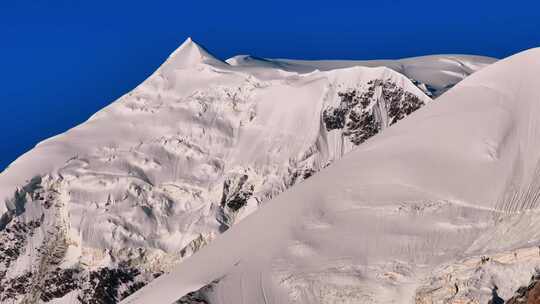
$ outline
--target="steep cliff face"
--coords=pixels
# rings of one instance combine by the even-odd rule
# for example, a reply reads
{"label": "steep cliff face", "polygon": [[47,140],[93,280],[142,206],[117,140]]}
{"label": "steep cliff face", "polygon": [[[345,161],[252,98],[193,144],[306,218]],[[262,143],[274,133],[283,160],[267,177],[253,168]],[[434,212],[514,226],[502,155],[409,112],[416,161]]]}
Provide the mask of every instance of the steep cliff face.
{"label": "steep cliff face", "polygon": [[0,298],[2,302],[25,303],[50,302],[115,303],[142,287],[212,241],[216,236],[253,212],[270,199],[315,174],[375,134],[432,101],[406,77],[386,67],[373,68],[359,67],[304,73],[257,66],[237,68],[215,58],[189,38],[157,71],[138,87],[92,117],[85,123],[40,144],[36,148],[22,156],[0,175],[0,197],[7,202],[1,208],[0,237],[7,245],[0,249]]}

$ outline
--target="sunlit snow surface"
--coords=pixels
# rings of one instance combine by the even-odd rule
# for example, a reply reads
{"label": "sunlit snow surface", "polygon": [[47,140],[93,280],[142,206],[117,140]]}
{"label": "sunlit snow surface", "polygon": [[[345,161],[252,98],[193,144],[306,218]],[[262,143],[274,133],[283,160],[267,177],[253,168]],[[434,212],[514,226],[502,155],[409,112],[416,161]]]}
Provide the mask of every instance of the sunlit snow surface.
{"label": "sunlit snow surface", "polygon": [[[151,77],[129,93],[72,130],[45,141],[10,165],[0,176],[0,198],[7,203],[0,206],[0,236],[5,244],[0,256],[1,286],[18,286],[16,292],[1,294],[5,302],[84,302],[84,297],[97,297],[92,275],[103,278],[102,267],[122,268],[129,284],[120,283],[114,301],[127,295],[211,242],[216,236],[266,203],[272,204],[239,226],[178,268],[172,276],[164,278],[132,299],[140,303],[171,302],[216,280],[211,302],[236,303],[332,302],[338,299],[383,301],[412,296],[411,287],[419,284],[415,276],[418,265],[436,265],[469,250],[473,253],[489,248],[504,249],[508,242],[495,242],[482,234],[493,227],[494,214],[522,209],[521,204],[528,196],[518,191],[530,183],[525,146],[516,145],[517,123],[511,105],[504,105],[505,96],[475,84],[461,86],[436,99],[437,107],[426,94],[438,94],[494,60],[482,57],[460,56],[428,56],[398,61],[364,62],[312,62],[258,59],[248,64],[238,57],[222,62],[188,39]],[[329,167],[362,142],[425,104],[428,109],[414,116],[413,122],[401,121],[377,138],[359,146],[351,156]],[[344,127],[332,129],[322,117],[324,112],[348,107]],[[503,188],[512,199],[509,204],[500,194]],[[389,282],[385,270],[399,274]],[[352,101],[344,104],[344,92]],[[277,195],[295,184],[293,190]]]}
{"label": "sunlit snow surface", "polygon": [[[493,284],[505,284],[503,292],[507,296],[513,288],[507,285],[526,283],[538,260],[539,221],[537,209],[540,192],[539,159],[540,153],[539,94],[540,49],[532,49],[491,65],[465,79],[438,99],[365,143],[318,174],[279,196],[176,268],[171,274],[158,279],[130,298],[125,303],[148,303],[152,299],[169,303],[190,292],[212,283],[206,294],[211,303],[410,303],[416,300],[420,303],[432,303],[423,297],[433,296],[437,304],[453,294],[435,294],[429,284],[442,284],[442,288],[453,288],[453,282],[444,287],[444,266],[456,281],[470,280],[468,300],[485,301]],[[494,256],[494,261],[484,266],[480,265],[480,255]],[[520,260],[522,253],[532,259]]]}

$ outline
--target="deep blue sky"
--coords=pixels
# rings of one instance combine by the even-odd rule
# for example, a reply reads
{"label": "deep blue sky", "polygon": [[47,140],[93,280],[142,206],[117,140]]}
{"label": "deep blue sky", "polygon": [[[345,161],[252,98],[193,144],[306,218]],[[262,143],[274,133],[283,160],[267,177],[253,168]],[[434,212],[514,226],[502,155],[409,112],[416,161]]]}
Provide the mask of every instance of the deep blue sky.
{"label": "deep blue sky", "polygon": [[351,1],[255,1],[99,1],[65,1],[43,0],[0,0],[0,129],[0,170],[41,140],[61,132],[85,120],[92,114],[141,82],[189,35],[218,57],[226,58],[243,52],[265,57],[352,59],[394,58],[436,53],[465,53],[504,57],[521,50],[540,45],[540,1],[442,1],[361,0]]}

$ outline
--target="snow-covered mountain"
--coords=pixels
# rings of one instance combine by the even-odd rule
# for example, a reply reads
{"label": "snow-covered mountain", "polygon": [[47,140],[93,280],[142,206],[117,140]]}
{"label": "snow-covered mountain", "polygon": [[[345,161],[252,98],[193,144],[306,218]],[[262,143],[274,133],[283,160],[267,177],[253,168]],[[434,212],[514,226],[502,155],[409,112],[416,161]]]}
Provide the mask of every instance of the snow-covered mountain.
{"label": "snow-covered mountain", "polygon": [[180,299],[179,303],[484,303],[493,298],[508,299],[519,286],[526,285],[540,260],[540,219],[538,211],[540,200],[540,92],[540,48],[529,50],[493,64],[465,79],[432,103],[363,144],[318,174],[279,196],[178,266],[173,272],[160,278],[129,298],[123,303],[171,303]]}
{"label": "snow-covered mountain", "polygon": [[[83,124],[43,142],[18,159],[0,174],[0,200],[7,202],[0,207],[0,303],[115,303],[168,271],[265,203],[285,190],[315,174],[376,134],[432,101],[425,93],[427,82],[396,72],[389,61],[369,67],[356,64],[322,69],[287,69],[265,64],[232,64],[218,59],[188,38],[155,73],[135,89],[93,116]],[[295,204],[282,210],[275,220],[263,223],[265,232],[245,231],[252,238],[264,240],[267,233],[281,234],[291,216],[298,215]],[[203,279],[192,286],[183,285],[173,296],[173,301],[183,296],[182,292],[198,289],[205,279],[214,275],[203,268],[198,275]],[[467,57],[470,68],[463,76],[487,64],[489,60]],[[364,173],[370,172],[372,164],[354,164]],[[421,57],[407,61],[412,65],[431,61]],[[223,251],[224,262],[240,253]],[[445,86],[453,86],[461,77],[446,79]],[[315,212],[323,200],[315,200],[313,207]],[[235,247],[244,248],[241,242],[228,245]],[[441,66],[441,76],[450,70]],[[429,63],[430,69],[438,69]]]}

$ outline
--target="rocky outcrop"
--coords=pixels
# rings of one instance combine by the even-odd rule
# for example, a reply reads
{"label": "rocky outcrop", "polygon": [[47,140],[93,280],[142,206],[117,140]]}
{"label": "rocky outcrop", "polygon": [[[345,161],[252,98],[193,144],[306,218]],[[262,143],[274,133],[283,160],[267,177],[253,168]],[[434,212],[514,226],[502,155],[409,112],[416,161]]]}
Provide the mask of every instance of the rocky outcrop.
{"label": "rocky outcrop", "polygon": [[218,213],[218,220],[221,224],[220,231],[222,232],[228,229],[233,223],[234,225],[236,215],[240,209],[247,205],[248,201],[254,193],[255,187],[253,184],[249,182],[249,176],[246,174],[237,174],[235,173],[228,176],[224,181],[221,201],[219,205],[220,209]]}
{"label": "rocky outcrop", "polygon": [[425,104],[419,97],[405,90],[389,79],[384,80],[376,79],[368,82],[367,90],[351,89],[338,93],[341,101],[337,107],[329,107],[324,110],[322,118],[327,130],[330,131],[338,129],[343,129],[343,136],[348,138],[353,144],[358,145],[362,143],[382,130],[409,115]]}
{"label": "rocky outcrop", "polygon": [[513,297],[512,297],[505,302],[508,304],[540,304],[540,269],[536,269],[535,274],[531,278],[530,283],[526,286],[522,286],[517,289]]}
{"label": "rocky outcrop", "polygon": [[191,292],[187,294],[175,302],[174,304],[209,304],[209,296],[213,290],[215,285],[219,282],[219,280],[215,280],[209,284],[205,286],[204,286],[198,290]]}
{"label": "rocky outcrop", "polygon": [[86,278],[81,281],[82,291],[78,298],[81,303],[97,304],[104,303],[116,303],[146,285],[146,282],[138,280],[138,276],[142,273],[137,269],[121,263],[117,268],[104,267],[98,270],[87,273]]}

